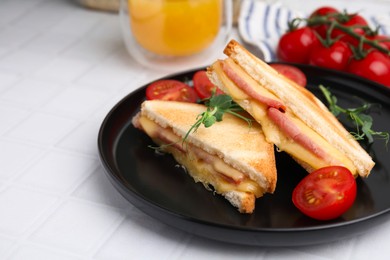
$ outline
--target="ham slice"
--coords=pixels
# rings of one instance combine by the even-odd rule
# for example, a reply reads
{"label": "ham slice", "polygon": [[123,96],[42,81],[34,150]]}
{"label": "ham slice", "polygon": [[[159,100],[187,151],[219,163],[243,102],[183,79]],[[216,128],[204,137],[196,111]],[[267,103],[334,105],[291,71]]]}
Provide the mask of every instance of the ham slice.
{"label": "ham slice", "polygon": [[286,134],[287,136],[306,149],[310,151],[318,157],[325,160],[328,157],[325,151],[314,142],[297,127],[292,120],[288,118],[286,114],[274,108],[269,108],[267,112],[268,117],[278,126],[280,130]]}
{"label": "ham slice", "polygon": [[231,66],[225,62],[221,62],[221,67],[224,72],[227,76],[229,78],[243,91],[249,96],[261,103],[273,108],[274,108],[283,112],[285,112],[286,108],[284,104],[277,100],[272,99],[264,96],[260,94],[249,84],[241,77],[237,74]]}

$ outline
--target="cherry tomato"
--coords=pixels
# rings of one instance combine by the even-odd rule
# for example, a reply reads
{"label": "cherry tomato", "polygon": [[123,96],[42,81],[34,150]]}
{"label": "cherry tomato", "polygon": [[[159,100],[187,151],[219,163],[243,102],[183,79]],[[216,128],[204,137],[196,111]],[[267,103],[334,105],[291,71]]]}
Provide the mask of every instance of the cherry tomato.
{"label": "cherry tomato", "polygon": [[339,13],[339,11],[337,9],[330,6],[322,6],[313,11],[309,17],[311,18],[315,16],[324,16],[333,13]]}
{"label": "cherry tomato", "polygon": [[277,55],[280,60],[288,62],[307,63],[309,59],[310,52],[312,47],[318,40],[312,29],[308,27],[303,27],[292,31],[288,32],[283,35],[280,39],[277,48]]}
{"label": "cherry tomato", "polygon": [[[342,25],[351,27],[352,26],[358,26],[352,30],[359,35],[364,35],[365,33],[364,29],[362,28],[357,27],[360,26],[368,26],[368,24],[366,20],[361,16],[356,14],[356,15],[351,16],[349,20],[347,22],[343,23],[342,24]],[[349,35],[338,29],[334,29],[330,35],[334,38],[340,37],[340,40],[351,44],[356,46],[359,44],[359,40]]]}
{"label": "cherry tomato", "polygon": [[171,79],[165,80],[159,80],[152,83],[146,88],[146,98],[149,100],[157,99],[162,100],[176,101],[193,102],[197,102],[197,97],[196,93],[193,88],[182,82],[175,80],[169,80]]}
{"label": "cherry tomato", "polygon": [[347,168],[340,166],[329,166],[327,167],[321,168],[307,175],[295,188],[292,195],[292,200],[295,206],[303,213],[308,216],[318,220],[329,220],[339,217],[351,207],[355,201],[357,190],[356,182],[351,172]]}
{"label": "cherry tomato", "polygon": [[350,48],[347,43],[341,41],[337,41],[329,47],[324,46],[321,44],[316,45],[312,50],[309,60],[309,64],[317,66],[322,67],[339,70],[345,70],[350,59],[352,55],[352,52]]}
{"label": "cherry tomato", "polygon": [[[390,37],[383,35],[376,35],[374,36],[368,36],[366,37],[367,39],[377,41],[378,44],[382,47],[388,50],[390,50]],[[364,49],[368,49],[373,48],[373,47],[367,44],[364,44]]]}
{"label": "cherry tomato", "polygon": [[303,87],[305,87],[307,83],[307,79],[305,75],[301,70],[296,67],[290,65],[280,64],[270,64],[270,66],[286,77],[295,82],[299,85]]}
{"label": "cherry tomato", "polygon": [[383,35],[376,35],[374,38],[374,40],[377,40],[380,45],[385,48],[389,50],[390,50],[390,37]]}
{"label": "cherry tomato", "polygon": [[352,73],[371,80],[382,84],[390,88],[390,60],[389,56],[378,51],[370,51],[364,59],[358,60],[352,59],[346,70],[351,73]]}
{"label": "cherry tomato", "polygon": [[194,74],[193,79],[194,88],[200,99],[204,99],[209,98],[215,91],[215,95],[218,95],[224,93],[219,89],[211,82],[207,76],[206,71],[201,70],[203,71],[198,71]]}
{"label": "cherry tomato", "polygon": [[[328,6],[322,6],[324,7],[320,7],[314,11],[312,13],[309,17],[310,18],[312,18],[316,16],[324,16],[329,15],[333,13],[335,14],[340,12],[338,10],[332,7]],[[316,31],[322,38],[325,38],[328,26],[324,25],[320,25],[316,26],[313,26],[312,29]],[[334,20],[335,18],[333,17],[329,17],[329,20]]]}

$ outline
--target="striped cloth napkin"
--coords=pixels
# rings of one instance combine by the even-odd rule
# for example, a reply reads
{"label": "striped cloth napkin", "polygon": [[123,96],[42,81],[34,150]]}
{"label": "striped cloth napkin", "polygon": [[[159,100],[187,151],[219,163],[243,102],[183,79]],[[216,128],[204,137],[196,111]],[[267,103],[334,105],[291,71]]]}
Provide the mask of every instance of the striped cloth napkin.
{"label": "striped cloth napkin", "polygon": [[[264,52],[264,60],[268,62],[277,60],[275,50],[280,37],[288,29],[287,22],[296,17],[300,17],[303,18],[309,15],[295,10],[291,10],[285,7],[280,3],[272,3],[272,4],[256,0],[243,0],[238,21],[238,28],[240,36],[245,41],[256,45]],[[376,15],[362,14],[366,19],[371,27],[372,29],[380,25],[379,34],[390,35],[390,14]]]}

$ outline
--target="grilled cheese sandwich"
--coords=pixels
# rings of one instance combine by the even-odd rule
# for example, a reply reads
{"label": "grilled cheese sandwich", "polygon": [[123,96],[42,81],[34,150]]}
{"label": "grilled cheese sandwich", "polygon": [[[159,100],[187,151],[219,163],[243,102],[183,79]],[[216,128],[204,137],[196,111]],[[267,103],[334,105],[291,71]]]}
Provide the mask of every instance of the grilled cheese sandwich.
{"label": "grilled cheese sandwich", "polygon": [[347,167],[354,175],[367,176],[374,165],[374,163],[370,157],[327,109],[311,92],[289,80],[277,72],[267,64],[253,56],[235,41],[231,41],[224,51],[229,57],[224,60],[217,61],[208,68],[209,79],[250,114],[262,127],[267,140],[276,145],[279,149],[287,152],[309,172],[322,167],[332,165],[339,165]]}
{"label": "grilled cheese sandwich", "polygon": [[144,102],[140,112],[133,120],[133,125],[142,130],[149,136],[166,152],[172,154],[176,161],[184,166],[195,182],[201,182],[207,189],[211,189],[223,196],[242,213],[252,213],[255,207],[255,200],[265,193],[273,193],[276,185],[276,169],[273,146],[266,142],[260,126],[256,123],[250,127],[244,120],[225,114],[222,122],[219,122],[207,129],[202,126],[188,136],[187,140],[183,142],[184,137],[198,115],[206,110],[205,106],[197,104],[179,102],[154,100]]}

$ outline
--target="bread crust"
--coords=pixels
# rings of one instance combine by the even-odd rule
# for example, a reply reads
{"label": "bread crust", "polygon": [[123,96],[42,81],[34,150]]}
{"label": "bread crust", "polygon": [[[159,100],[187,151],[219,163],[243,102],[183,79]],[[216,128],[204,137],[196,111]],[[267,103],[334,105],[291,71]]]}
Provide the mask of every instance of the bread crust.
{"label": "bread crust", "polygon": [[249,193],[243,192],[232,191],[222,194],[231,204],[237,208],[240,213],[245,213],[249,214],[254,212],[255,206],[255,201],[256,199],[254,195]]}

